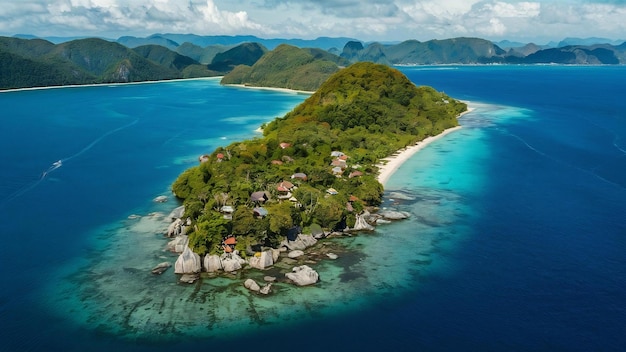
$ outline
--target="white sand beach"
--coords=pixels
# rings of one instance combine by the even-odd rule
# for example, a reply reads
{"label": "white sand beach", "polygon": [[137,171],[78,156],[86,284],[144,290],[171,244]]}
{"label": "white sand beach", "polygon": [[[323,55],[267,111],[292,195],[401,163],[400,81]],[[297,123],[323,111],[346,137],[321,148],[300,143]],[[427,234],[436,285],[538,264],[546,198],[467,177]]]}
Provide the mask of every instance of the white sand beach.
{"label": "white sand beach", "polygon": [[[377,178],[380,183],[384,186],[389,179],[401,165],[409,159],[416,153],[424,148],[431,143],[441,138],[450,133],[461,129],[461,126],[457,126],[445,130],[441,133],[435,136],[428,137],[412,146],[407,147],[398,151],[389,157],[381,159],[381,162],[377,165],[379,168],[379,174]],[[468,107],[468,110],[459,115],[459,118],[475,109]]]}
{"label": "white sand beach", "polygon": [[242,88],[249,89],[262,90],[266,90],[286,93],[299,94],[305,94],[310,95],[315,93],[314,91],[310,91],[298,90],[283,88],[271,87],[267,87],[251,86],[243,84],[224,84],[224,86],[229,87]]}
{"label": "white sand beach", "polygon": [[7,93],[24,91],[43,90],[53,89],[74,88],[97,87],[108,86],[112,87],[116,86],[133,85],[148,84],[152,84],[168,82],[174,82],[196,80],[219,80],[224,76],[215,76],[213,77],[183,78],[175,79],[153,80],[132,82],[112,83],[81,84],[58,85],[52,86],[43,86],[20,88],[4,89],[0,89],[0,93]]}

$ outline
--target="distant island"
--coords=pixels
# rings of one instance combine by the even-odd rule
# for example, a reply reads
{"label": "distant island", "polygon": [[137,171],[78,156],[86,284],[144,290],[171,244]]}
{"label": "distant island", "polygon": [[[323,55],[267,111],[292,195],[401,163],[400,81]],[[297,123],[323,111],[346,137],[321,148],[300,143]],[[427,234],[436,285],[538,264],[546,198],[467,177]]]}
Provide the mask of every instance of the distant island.
{"label": "distant island", "polygon": [[211,272],[237,270],[244,264],[263,269],[280,257],[279,248],[303,248],[332,233],[348,230],[371,229],[372,218],[366,217],[382,200],[383,186],[377,179],[380,161],[397,151],[458,125],[457,117],[468,108],[465,104],[429,87],[417,87],[399,71],[384,65],[363,62],[354,64],[335,73],[310,97],[286,115],[263,126],[263,137],[229,144],[199,158],[199,165],[184,171],[173,184],[172,191],[184,204],[167,233],[175,239],[172,245],[183,251],[176,265],[177,273],[193,274],[203,270]]}
{"label": "distant island", "polygon": [[409,40],[399,43],[366,43],[350,38],[320,38],[313,40],[263,39],[251,36],[208,36],[161,34],[144,38],[122,37],[117,40],[107,40],[96,38],[64,40],[56,37],[54,42],[28,36],[14,37],[0,37],[0,90],[22,88],[73,85],[120,83],[204,77],[225,76],[225,83],[232,83],[315,91],[333,72],[352,63],[365,61],[389,65],[510,64],[558,64],[613,65],[626,63],[626,44],[605,43],[601,38],[586,40],[570,38],[552,46],[542,46],[531,43],[525,44],[503,42],[499,44],[480,38],[457,38],[425,41]]}

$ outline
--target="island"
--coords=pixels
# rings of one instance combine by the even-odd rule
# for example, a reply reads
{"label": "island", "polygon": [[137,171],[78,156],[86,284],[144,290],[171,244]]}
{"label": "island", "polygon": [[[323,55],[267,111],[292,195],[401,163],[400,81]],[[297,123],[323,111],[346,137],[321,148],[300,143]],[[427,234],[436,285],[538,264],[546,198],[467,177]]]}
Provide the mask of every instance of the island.
{"label": "island", "polygon": [[[170,244],[172,249],[181,253],[175,265],[176,273],[194,275],[201,271],[212,272],[232,272],[248,266],[260,269],[269,267],[287,251],[288,257],[297,257],[299,252],[329,234],[372,228],[372,214],[382,200],[384,188],[379,180],[380,164],[399,150],[414,146],[423,140],[458,126],[457,117],[467,109],[467,105],[429,87],[417,87],[398,70],[379,64],[360,62],[339,70],[328,79],[308,98],[289,113],[262,126],[263,137],[232,143],[200,157],[198,165],[183,172],[172,185],[172,192],[184,204],[177,211],[167,232],[174,239]],[[305,265],[293,268],[288,278],[299,286],[314,283],[316,273]],[[245,286],[257,289],[249,281]]]}

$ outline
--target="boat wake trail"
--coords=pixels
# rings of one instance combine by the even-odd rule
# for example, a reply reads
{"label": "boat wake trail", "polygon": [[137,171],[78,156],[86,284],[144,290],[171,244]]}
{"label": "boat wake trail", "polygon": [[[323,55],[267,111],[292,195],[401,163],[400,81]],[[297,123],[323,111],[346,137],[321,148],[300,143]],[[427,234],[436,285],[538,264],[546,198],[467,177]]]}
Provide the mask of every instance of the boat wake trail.
{"label": "boat wake trail", "polygon": [[94,140],[76,153],[72,155],[54,162],[47,169],[42,172],[38,178],[29,178],[21,182],[13,181],[10,188],[15,190],[5,198],[0,201],[0,205],[4,205],[10,202],[35,188],[51,174],[51,173],[60,168],[67,162],[80,156],[87,152],[101,141],[110,135],[135,125],[139,120],[137,119],[130,123],[114,129],[105,133]]}
{"label": "boat wake trail", "polygon": [[65,162],[71,160],[80,156],[88,151],[101,141],[110,135],[125,129],[134,125],[140,120],[137,119],[132,122],[128,124],[109,131],[96,139],[89,144],[85,147],[75,154],[68,157],[60,160],[61,162]]}
{"label": "boat wake trail", "polygon": [[618,182],[615,182],[600,175],[596,171],[599,167],[589,170],[569,163],[551,156],[546,153],[541,151],[534,147],[521,137],[506,131],[502,132],[516,139],[523,144],[529,149],[541,156],[551,160],[562,165],[575,169],[579,171],[593,176],[606,183],[624,190],[626,187]]}

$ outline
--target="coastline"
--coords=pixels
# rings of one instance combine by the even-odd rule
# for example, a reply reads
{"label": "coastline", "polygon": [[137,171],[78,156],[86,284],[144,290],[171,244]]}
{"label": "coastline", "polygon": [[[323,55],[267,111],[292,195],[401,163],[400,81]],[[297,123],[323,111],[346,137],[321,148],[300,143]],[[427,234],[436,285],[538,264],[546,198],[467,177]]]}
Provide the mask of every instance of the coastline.
{"label": "coastline", "polygon": [[[448,134],[463,128],[460,126],[454,126],[456,127],[449,128],[437,135],[428,137],[420,141],[413,145],[400,150],[388,157],[380,159],[380,163],[376,165],[379,169],[379,173],[376,179],[384,186],[389,179],[397,170],[403,164],[415,154],[433,142],[443,137]],[[465,102],[468,104],[468,110],[462,113],[457,117],[459,118],[468,113],[472,112],[474,108],[469,106],[469,102]]]}
{"label": "coastline", "polygon": [[220,79],[224,76],[214,76],[212,77],[182,78],[172,79],[155,80],[145,81],[131,82],[119,83],[105,83],[83,84],[62,85],[54,86],[28,87],[23,88],[5,89],[0,89],[0,93],[6,93],[24,91],[49,90],[47,89],[77,88],[89,87],[112,86],[122,86],[129,85],[148,84],[152,84],[170,82],[186,81],[193,80],[215,80]]}
{"label": "coastline", "polygon": [[280,92],[284,93],[299,94],[311,95],[315,93],[315,91],[309,91],[289,89],[287,88],[269,87],[251,86],[243,84],[223,84],[223,86],[228,87],[241,88],[259,90],[266,90]]}

